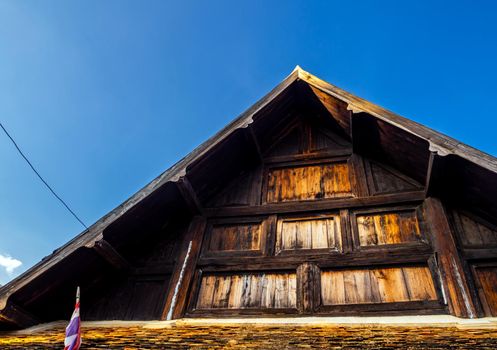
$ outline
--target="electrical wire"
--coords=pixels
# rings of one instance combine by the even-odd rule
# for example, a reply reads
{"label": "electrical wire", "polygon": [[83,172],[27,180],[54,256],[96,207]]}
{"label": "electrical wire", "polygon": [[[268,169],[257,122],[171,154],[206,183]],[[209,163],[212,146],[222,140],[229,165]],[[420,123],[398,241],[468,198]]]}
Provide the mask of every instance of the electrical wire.
{"label": "electrical wire", "polygon": [[79,218],[76,214],[68,205],[54,190],[45,180],[40,174],[29,160],[22,151],[16,142],[6,129],[0,121],[0,126],[4,132],[16,148],[18,152],[27,163],[33,171],[37,176],[55,197],[58,201],[59,200],[62,204],[72,215],[85,229],[88,229],[87,225]]}

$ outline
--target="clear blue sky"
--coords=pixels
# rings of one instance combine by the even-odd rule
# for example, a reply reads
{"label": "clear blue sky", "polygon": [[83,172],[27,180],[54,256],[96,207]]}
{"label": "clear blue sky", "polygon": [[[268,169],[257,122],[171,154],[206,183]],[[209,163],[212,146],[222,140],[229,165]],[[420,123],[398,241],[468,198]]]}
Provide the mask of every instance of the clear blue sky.
{"label": "clear blue sky", "polygon": [[[0,118],[38,169],[88,225],[119,204],[261,97],[290,73],[296,64],[326,80],[360,96],[447,134],[493,155],[497,155],[496,125],[497,77],[497,3],[493,1],[414,1],[410,3],[394,1],[33,1],[1,0],[0,8]],[[80,232],[81,227],[52,196],[30,170],[4,135],[0,133],[0,266],[0,285],[29,267]],[[23,264],[13,270],[13,258]],[[7,272],[5,266],[11,266],[12,274]]]}

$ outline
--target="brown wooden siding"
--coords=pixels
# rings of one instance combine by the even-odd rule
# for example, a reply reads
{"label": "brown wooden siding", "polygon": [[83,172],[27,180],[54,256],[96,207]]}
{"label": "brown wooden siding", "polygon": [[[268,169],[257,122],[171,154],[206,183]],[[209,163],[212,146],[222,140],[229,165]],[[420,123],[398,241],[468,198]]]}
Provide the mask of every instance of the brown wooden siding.
{"label": "brown wooden siding", "polygon": [[480,247],[497,246],[497,227],[478,218],[472,215],[466,214],[462,212],[454,212],[454,218],[459,229],[459,234],[463,247]]}
{"label": "brown wooden siding", "polygon": [[333,198],[348,197],[352,196],[352,192],[348,162],[337,162],[335,163],[270,169],[267,180],[267,190],[266,201],[269,203],[302,200],[309,200],[327,198]]}
{"label": "brown wooden siding", "polygon": [[341,250],[341,242],[340,219],[339,215],[329,215],[329,216],[298,218],[286,218],[278,220],[276,248],[276,252],[306,249],[330,249]]}
{"label": "brown wooden siding", "polygon": [[203,276],[201,282],[196,305],[196,309],[281,309],[296,308],[297,304],[296,293],[296,273],[259,273],[257,274],[212,275]]}
{"label": "brown wooden siding", "polygon": [[476,281],[478,288],[481,301],[483,305],[484,310],[487,316],[497,316],[497,267],[494,262],[493,266],[477,266],[475,269]]}
{"label": "brown wooden siding", "polygon": [[366,161],[366,167],[368,184],[371,193],[375,195],[378,194],[392,193],[406,191],[411,191],[422,188],[422,186],[414,180],[408,177],[394,169],[377,163],[372,161]]}
{"label": "brown wooden siding", "polygon": [[261,223],[247,223],[245,224],[230,224],[214,226],[210,233],[210,240],[208,250],[212,252],[221,251],[242,251],[261,250]]}
{"label": "brown wooden siding", "polygon": [[398,302],[415,301],[436,300],[437,298],[435,287],[431,276],[430,271],[427,267],[402,267],[400,268],[383,268],[364,270],[351,270],[323,271],[321,274],[321,296],[323,305],[333,305]]}
{"label": "brown wooden siding", "polygon": [[415,210],[409,211],[360,214],[356,215],[356,220],[359,242],[361,246],[371,246],[391,244],[397,244],[420,241],[421,235],[419,224]]}

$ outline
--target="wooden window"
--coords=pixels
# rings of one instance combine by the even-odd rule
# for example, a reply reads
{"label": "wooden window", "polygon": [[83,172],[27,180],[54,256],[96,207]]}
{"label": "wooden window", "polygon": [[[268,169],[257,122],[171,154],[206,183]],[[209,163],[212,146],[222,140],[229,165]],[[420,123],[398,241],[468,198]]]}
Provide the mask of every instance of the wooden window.
{"label": "wooden window", "polygon": [[209,223],[205,240],[204,255],[216,256],[231,255],[259,255],[264,252],[267,233],[267,228],[266,221],[261,218],[252,218],[248,219],[226,220],[214,220]]}
{"label": "wooden window", "polygon": [[277,254],[284,251],[307,250],[315,250],[320,249],[333,250],[337,251],[341,249],[341,242],[340,215],[322,215],[318,216],[293,218],[283,218],[278,220],[277,228],[276,249]]}
{"label": "wooden window", "polygon": [[396,210],[385,209],[380,210],[361,212],[355,212],[353,215],[353,223],[356,245],[361,247],[411,243],[423,241],[417,214],[415,209]]}
{"label": "wooden window", "polygon": [[341,161],[332,163],[312,165],[306,165],[289,167],[271,168],[268,172],[266,190],[266,200],[268,203],[329,198],[340,198],[353,196],[352,191],[349,166],[346,161]]}
{"label": "wooden window", "polygon": [[221,275],[206,275],[201,278],[200,288],[198,294],[196,305],[196,309],[200,310],[205,309],[294,309],[297,307],[296,288],[297,282],[296,273],[243,273],[245,274]]}
{"label": "wooden window", "polygon": [[321,297],[323,305],[365,304],[437,300],[437,296],[433,280],[430,271],[427,267],[402,267],[398,268],[382,268],[363,270],[347,270],[327,271],[321,272]]}

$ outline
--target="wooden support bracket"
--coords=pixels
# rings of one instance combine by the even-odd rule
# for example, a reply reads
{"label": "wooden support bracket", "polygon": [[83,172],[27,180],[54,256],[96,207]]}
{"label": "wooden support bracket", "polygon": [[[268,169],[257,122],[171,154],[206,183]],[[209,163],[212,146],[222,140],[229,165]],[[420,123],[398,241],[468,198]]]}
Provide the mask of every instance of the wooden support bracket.
{"label": "wooden support bracket", "polygon": [[118,252],[112,247],[110,243],[103,239],[96,241],[93,247],[94,250],[109,263],[114,267],[119,270],[127,270],[131,268],[130,263]]}
{"label": "wooden support bracket", "polygon": [[193,187],[187,177],[183,176],[184,177],[179,178],[176,183],[181,194],[187,205],[192,213],[193,214],[200,214],[203,212],[203,208],[201,202],[196,193]]}

